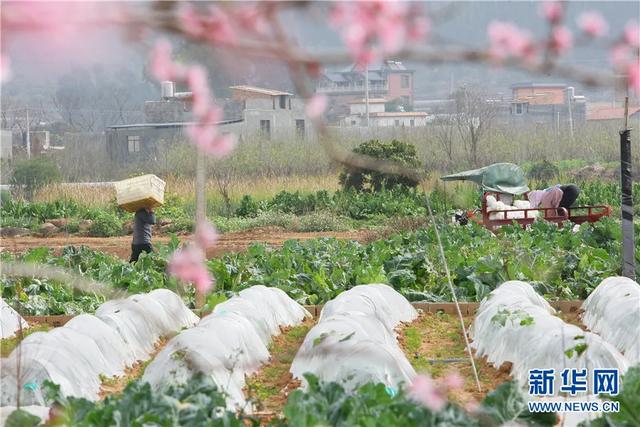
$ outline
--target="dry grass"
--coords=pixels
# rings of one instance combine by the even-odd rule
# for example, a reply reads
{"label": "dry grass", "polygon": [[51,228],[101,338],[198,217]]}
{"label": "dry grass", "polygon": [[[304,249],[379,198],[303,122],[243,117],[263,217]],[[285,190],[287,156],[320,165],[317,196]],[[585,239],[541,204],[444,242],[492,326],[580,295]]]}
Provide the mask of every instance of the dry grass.
{"label": "dry grass", "polygon": [[[449,397],[456,402],[465,404],[474,400],[479,401],[490,391],[494,390],[500,384],[511,379],[506,368],[496,369],[487,363],[485,359],[475,358],[481,385],[483,390],[479,392],[476,387],[470,362],[466,355],[464,339],[458,320],[455,316],[447,314],[422,313],[415,321],[400,328],[398,338],[401,346],[416,371],[429,373],[434,379],[442,378],[449,373],[459,373],[465,380],[464,389]],[[473,320],[473,316],[467,316],[464,323],[468,329]]]}
{"label": "dry grass", "polygon": [[[291,192],[315,192],[321,190],[334,191],[339,188],[337,173],[317,176],[278,176],[258,178],[251,178],[240,180],[232,180],[228,188],[230,199],[237,201],[244,195],[248,194],[259,200],[268,198],[283,190]],[[35,196],[35,201],[46,202],[52,202],[58,200],[65,200],[74,201],[85,206],[94,207],[107,207],[115,198],[115,191],[110,188],[95,188],[71,186],[65,186],[54,184],[40,189]],[[166,190],[168,194],[174,194],[189,200],[194,198],[195,190],[195,182],[192,178],[168,176],[164,178],[167,184]],[[210,179],[206,184],[208,200],[214,203],[223,201],[215,179]]]}
{"label": "dry grass", "polygon": [[254,413],[266,422],[281,413],[290,392],[300,386],[299,380],[293,379],[289,370],[295,356],[306,335],[314,324],[314,319],[307,319],[303,324],[285,329],[283,333],[273,338],[270,348],[271,359],[255,374],[248,378],[245,392],[248,398],[256,403],[258,412]]}

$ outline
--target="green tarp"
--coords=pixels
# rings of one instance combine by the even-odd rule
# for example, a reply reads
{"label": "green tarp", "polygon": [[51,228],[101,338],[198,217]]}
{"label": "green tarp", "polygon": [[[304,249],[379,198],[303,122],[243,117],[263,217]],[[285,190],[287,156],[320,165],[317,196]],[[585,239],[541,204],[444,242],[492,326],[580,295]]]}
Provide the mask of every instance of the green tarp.
{"label": "green tarp", "polygon": [[519,195],[529,191],[523,171],[519,166],[511,163],[497,163],[479,169],[471,170],[445,176],[440,178],[445,181],[466,180],[475,182],[482,187],[484,191],[498,192],[515,195]]}

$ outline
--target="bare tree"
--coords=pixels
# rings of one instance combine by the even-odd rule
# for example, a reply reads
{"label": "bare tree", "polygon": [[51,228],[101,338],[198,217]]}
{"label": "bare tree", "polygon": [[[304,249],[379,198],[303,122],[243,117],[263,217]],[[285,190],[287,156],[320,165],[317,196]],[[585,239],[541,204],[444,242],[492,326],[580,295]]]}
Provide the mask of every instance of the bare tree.
{"label": "bare tree", "polygon": [[463,87],[454,94],[456,108],[455,121],[458,132],[462,140],[466,150],[469,162],[474,166],[478,166],[479,161],[478,156],[479,147],[484,138],[492,127],[497,116],[498,110],[495,104],[491,102],[487,95],[477,88],[471,88]]}
{"label": "bare tree", "polygon": [[454,161],[453,156],[454,141],[456,130],[456,117],[449,115],[442,115],[436,119],[432,126],[434,138],[438,141],[439,145],[441,146],[447,157],[447,168],[451,167]]}

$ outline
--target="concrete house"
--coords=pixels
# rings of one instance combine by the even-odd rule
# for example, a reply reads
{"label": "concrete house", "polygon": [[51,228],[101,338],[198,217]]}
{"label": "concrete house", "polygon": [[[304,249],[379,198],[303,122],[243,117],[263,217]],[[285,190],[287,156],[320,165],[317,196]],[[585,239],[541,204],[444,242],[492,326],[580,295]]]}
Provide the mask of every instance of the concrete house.
{"label": "concrete house", "polygon": [[267,139],[274,137],[281,138],[297,138],[304,139],[310,136],[310,131],[305,114],[305,105],[302,100],[294,97],[291,93],[275,90],[243,85],[230,87],[232,94],[232,100],[241,104],[242,118],[242,134],[247,137],[254,136],[260,136]]}
{"label": "concrete house", "polygon": [[555,126],[562,125],[568,122],[575,123],[584,123],[586,119],[586,100],[584,96],[575,96],[575,89],[565,84],[541,83],[530,83],[518,83],[511,86],[512,95],[509,107],[509,115],[512,120],[548,124]]}
{"label": "concrete house", "polygon": [[[112,162],[123,163],[156,160],[159,150],[187,140],[186,129],[193,121],[191,110],[191,92],[175,92],[174,82],[161,82],[161,100],[146,101],[144,108],[145,123],[109,126],[106,130],[107,151]],[[296,138],[302,140],[311,137],[313,133],[304,114],[304,103],[287,92],[249,86],[235,86],[230,88],[232,92],[232,98],[225,101],[224,106],[226,119],[216,124],[223,133],[233,133],[242,141],[267,141],[273,138]]]}
{"label": "concrete house", "polygon": [[[369,127],[406,127],[425,126],[428,122],[427,118],[428,114],[425,112],[407,112],[401,111],[389,112],[385,111],[385,106],[386,100],[381,98],[369,99]],[[349,103],[350,111],[341,121],[341,126],[366,126],[366,100],[357,100]]]}

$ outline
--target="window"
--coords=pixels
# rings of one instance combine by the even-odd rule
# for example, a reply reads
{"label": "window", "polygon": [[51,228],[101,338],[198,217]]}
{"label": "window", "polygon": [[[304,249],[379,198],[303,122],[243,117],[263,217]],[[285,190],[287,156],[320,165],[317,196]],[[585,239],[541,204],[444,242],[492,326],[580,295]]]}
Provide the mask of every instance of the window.
{"label": "window", "polygon": [[409,88],[410,86],[410,79],[409,75],[401,75],[401,88]]}
{"label": "window", "polygon": [[270,120],[260,120],[260,129],[264,136],[268,139],[269,139],[271,135],[270,132]]}
{"label": "window", "polygon": [[395,120],[394,122],[395,126],[399,126],[400,124],[400,120]]}
{"label": "window", "polygon": [[356,121],[354,120],[352,120],[351,123],[352,126],[356,126]]}
{"label": "window", "polygon": [[522,115],[525,111],[525,107],[524,103],[516,103],[515,105],[515,109],[514,114],[517,115]]}
{"label": "window", "polygon": [[128,145],[128,152],[131,153],[136,153],[140,151],[140,137],[138,136],[129,136],[127,137]]}
{"label": "window", "polygon": [[415,121],[416,120],[412,119],[410,121],[410,126],[413,127],[415,126]]}
{"label": "window", "polygon": [[280,109],[286,109],[287,103],[287,99],[286,95],[279,95],[279,105]]}
{"label": "window", "polygon": [[295,121],[296,131],[299,138],[304,139],[305,137],[305,120],[303,119],[296,119]]}

